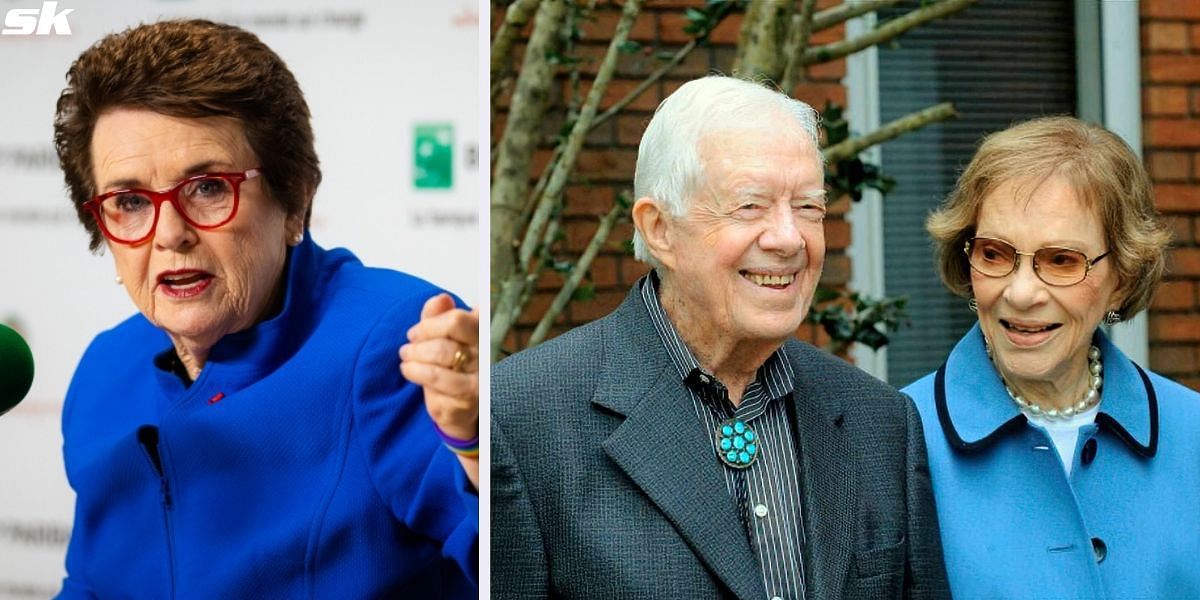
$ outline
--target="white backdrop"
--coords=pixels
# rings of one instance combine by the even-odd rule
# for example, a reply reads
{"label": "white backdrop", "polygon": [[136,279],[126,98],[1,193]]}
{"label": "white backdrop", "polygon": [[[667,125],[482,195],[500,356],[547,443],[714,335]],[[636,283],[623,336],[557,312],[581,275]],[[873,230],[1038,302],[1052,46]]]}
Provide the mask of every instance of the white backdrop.
{"label": "white backdrop", "polygon": [[[412,272],[454,291],[473,304],[481,302],[477,207],[483,190],[478,159],[481,130],[479,103],[479,20],[477,0],[442,0],[387,2],[360,0],[59,0],[57,12],[67,9],[71,35],[0,36],[0,323],[19,329],[32,346],[37,372],[31,392],[22,404],[0,419],[0,598],[43,598],[57,593],[75,500],[63,474],[59,421],[62,399],[78,358],[94,335],[133,314],[134,307],[114,278],[110,256],[93,256],[66,194],[51,142],[54,105],[72,59],[102,36],[138,23],[187,15],[235,23],[255,32],[285,60],[298,79],[310,104],[324,179],[315,201],[312,231],[318,244],[351,248],[365,263]],[[452,186],[440,190],[417,186],[414,147],[418,127],[452,125],[451,146]],[[0,16],[13,9],[39,9],[42,0],[0,0]]]}

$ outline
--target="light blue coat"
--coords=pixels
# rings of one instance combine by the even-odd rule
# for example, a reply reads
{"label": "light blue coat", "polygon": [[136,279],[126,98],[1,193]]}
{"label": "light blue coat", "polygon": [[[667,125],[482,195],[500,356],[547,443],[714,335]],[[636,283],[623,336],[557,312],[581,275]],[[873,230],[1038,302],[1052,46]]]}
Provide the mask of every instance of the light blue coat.
{"label": "light blue coat", "polygon": [[922,417],[950,587],[957,598],[1200,598],[1200,394],[1136,366],[1100,333],[1094,338],[1102,353],[1104,380],[1098,421],[1081,429],[1069,479],[1047,433],[1030,425],[1011,401],[987,355],[978,324],[955,347],[943,367],[903,389],[915,402]]}

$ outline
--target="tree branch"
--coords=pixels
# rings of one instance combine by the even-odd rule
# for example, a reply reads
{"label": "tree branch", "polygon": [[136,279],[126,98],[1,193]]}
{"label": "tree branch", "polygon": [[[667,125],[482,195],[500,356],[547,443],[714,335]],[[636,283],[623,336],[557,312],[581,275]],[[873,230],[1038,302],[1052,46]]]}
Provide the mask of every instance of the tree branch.
{"label": "tree branch", "polygon": [[812,31],[820,31],[832,27],[861,15],[897,4],[903,0],[852,0],[836,6],[817,12],[813,20]]}
{"label": "tree branch", "polygon": [[531,347],[543,341],[547,335],[554,321],[570,301],[587,271],[608,238],[617,219],[623,212],[625,208],[622,202],[615,202],[613,206],[603,217],[597,230],[592,237],[584,251],[568,276],[562,288],[553,300],[550,306],[540,320],[530,337],[527,347]]}
{"label": "tree branch", "polygon": [[692,39],[682,47],[665,63],[652,73],[636,87],[596,118],[592,125],[593,129],[610,119],[636,99],[652,85],[656,83],[666,74],[680,63],[697,47],[698,43],[696,39]]}
{"label": "tree branch", "polygon": [[490,75],[493,99],[496,94],[496,90],[501,79],[499,76],[509,58],[514,42],[522,29],[536,10],[541,0],[515,0],[507,9],[504,21],[496,32],[491,45],[490,68]]}
{"label": "tree branch", "polygon": [[782,70],[780,44],[783,30],[790,23],[793,12],[792,3],[775,0],[750,0],[743,17],[743,23],[739,35],[739,42],[733,66],[734,74],[743,79],[754,81],[766,80],[778,81]]}
{"label": "tree branch", "polygon": [[548,102],[556,68],[547,58],[556,49],[566,9],[565,1],[547,0],[540,4],[514,92],[505,128],[497,148],[490,195],[491,226],[496,234],[491,237],[490,253],[493,302],[493,313],[507,308],[497,303],[496,296],[500,291],[494,283],[507,281],[515,266],[514,239],[523,228],[522,211],[529,187],[529,175],[537,138]]}
{"label": "tree branch", "polygon": [[815,8],[816,0],[803,0],[799,13],[793,16],[787,38],[784,45],[783,54],[786,61],[780,85],[785,94],[790,95],[798,81],[805,77],[805,71],[804,66],[801,62],[803,51],[808,45],[811,32],[813,15]]}
{"label": "tree branch", "polygon": [[822,151],[825,160],[830,163],[835,163],[856,155],[866,149],[923,127],[958,116],[952,104],[945,102],[895,120],[866,135],[848,139],[833,146],[827,147]]}
{"label": "tree branch", "polygon": [[890,40],[913,28],[933,20],[959,12],[978,0],[943,0],[943,1],[914,10],[903,16],[886,22],[872,31],[852,39],[845,40],[807,49],[803,56],[803,64],[823,63],[850,55],[868,47]]}
{"label": "tree branch", "polygon": [[621,16],[604,59],[600,66],[584,104],[567,140],[560,158],[539,200],[527,227],[518,254],[518,260],[523,270],[527,269],[541,236],[542,230],[551,213],[559,202],[570,173],[601,101],[615,70],[621,47],[625,42],[640,11],[641,0],[626,0]]}

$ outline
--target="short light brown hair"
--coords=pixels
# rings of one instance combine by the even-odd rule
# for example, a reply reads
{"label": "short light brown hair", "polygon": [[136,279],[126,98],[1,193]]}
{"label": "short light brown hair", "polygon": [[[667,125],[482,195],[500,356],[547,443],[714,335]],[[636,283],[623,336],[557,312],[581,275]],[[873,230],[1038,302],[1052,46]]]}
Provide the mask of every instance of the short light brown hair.
{"label": "short light brown hair", "polygon": [[101,231],[82,205],[96,194],[90,143],[97,120],[107,110],[118,108],[141,108],[178,118],[231,117],[239,121],[250,146],[258,158],[260,167],[270,195],[291,216],[304,215],[306,228],[311,214],[311,198],[320,182],[321,174],[310,122],[310,112],[297,81],[282,59],[253,34],[234,26],[202,20],[172,20],[133,27],[101,39],[75,59],[67,74],[67,85],[59,97],[55,121],[55,145],[68,189],[80,220],[91,236],[90,248],[95,251],[103,240]]}
{"label": "short light brown hair", "polygon": [[982,201],[1006,181],[1029,180],[1034,187],[1053,175],[1065,177],[1085,206],[1095,209],[1100,217],[1105,238],[1118,280],[1116,289],[1122,302],[1119,312],[1126,320],[1147,307],[1165,272],[1166,250],[1172,236],[1153,204],[1152,183],[1138,157],[1122,139],[1103,128],[1068,116],[1037,118],[987,136],[948,197],[925,223],[935,243],[941,279],[951,291],[966,298],[971,292],[970,267],[963,249],[966,241],[974,236]]}

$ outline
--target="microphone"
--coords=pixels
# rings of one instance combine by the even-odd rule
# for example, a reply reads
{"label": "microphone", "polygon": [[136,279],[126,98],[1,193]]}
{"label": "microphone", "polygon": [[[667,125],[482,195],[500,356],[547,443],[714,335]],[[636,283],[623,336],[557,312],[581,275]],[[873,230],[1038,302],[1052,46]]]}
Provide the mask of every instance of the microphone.
{"label": "microphone", "polygon": [[5,414],[23,400],[31,386],[34,374],[34,365],[31,350],[23,338],[14,330],[0,323],[0,415]]}

